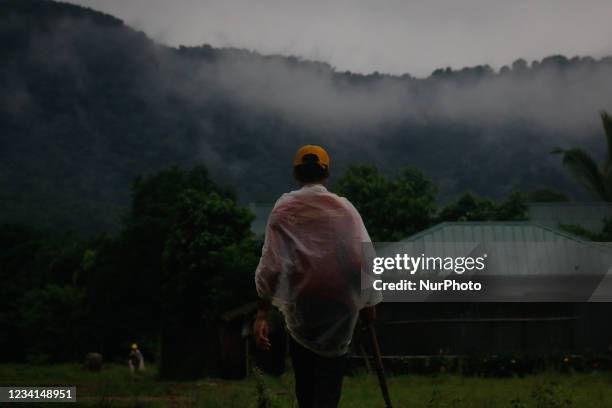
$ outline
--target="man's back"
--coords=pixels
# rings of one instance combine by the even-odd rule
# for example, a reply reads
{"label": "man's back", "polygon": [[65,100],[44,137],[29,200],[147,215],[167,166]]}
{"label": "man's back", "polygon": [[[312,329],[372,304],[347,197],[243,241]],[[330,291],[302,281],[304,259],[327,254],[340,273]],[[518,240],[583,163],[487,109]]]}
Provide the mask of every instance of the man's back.
{"label": "man's back", "polygon": [[340,355],[347,351],[359,310],[364,306],[361,296],[360,280],[362,267],[362,242],[369,242],[369,238],[359,214],[347,200],[329,192],[320,184],[304,186],[299,190],[283,195],[278,201],[270,215],[262,257],[256,276],[257,288],[262,296],[271,297],[273,302],[284,313],[287,326],[293,337],[304,346],[323,355]]}

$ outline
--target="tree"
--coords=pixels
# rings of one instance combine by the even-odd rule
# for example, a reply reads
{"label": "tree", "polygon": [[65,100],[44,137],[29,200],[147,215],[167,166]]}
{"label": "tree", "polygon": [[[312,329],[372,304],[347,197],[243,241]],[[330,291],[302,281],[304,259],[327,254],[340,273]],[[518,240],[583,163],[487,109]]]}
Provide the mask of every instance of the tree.
{"label": "tree", "polygon": [[[31,357],[37,355],[43,359],[59,360],[73,355],[56,348],[42,348],[45,339],[51,342],[60,341],[53,335],[43,338],[44,333],[35,331],[40,324],[40,330],[53,329],[43,324],[42,319],[33,321],[36,315],[33,302],[40,306],[39,311],[51,313],[45,307],[53,307],[48,302],[41,306],[44,296],[58,294],[53,289],[41,291],[51,284],[73,288],[80,271],[80,262],[84,248],[83,242],[76,237],[66,234],[60,235],[22,225],[1,225],[0,230],[0,279],[3,283],[0,288],[0,360],[9,361],[23,361],[27,355]],[[58,327],[64,327],[62,323],[58,323]],[[56,317],[62,316],[59,312]]]}
{"label": "tree", "polygon": [[121,284],[130,290],[129,296],[130,301],[129,313],[134,324],[145,332],[152,334],[158,331],[158,321],[161,306],[159,296],[161,286],[162,258],[182,194],[188,190],[203,192],[213,191],[223,197],[233,197],[229,191],[218,186],[210,180],[206,168],[199,166],[187,172],[175,167],[150,175],[136,178],[133,184],[133,195],[131,211],[124,221],[124,226],[116,254],[122,267]]}
{"label": "tree", "polygon": [[32,289],[25,294],[21,301],[19,325],[20,324],[23,337],[27,344],[28,358],[32,361],[42,362],[74,360],[82,355],[84,343],[82,340],[87,331],[83,326],[85,314],[83,308],[84,293],[81,289],[71,286],[63,286],[50,284],[42,288]]}
{"label": "tree", "polygon": [[137,177],[133,183],[131,211],[124,217],[122,230],[118,238],[102,238],[92,244],[87,259],[81,257],[81,265],[88,265],[83,278],[87,286],[87,301],[93,317],[100,327],[95,332],[97,350],[112,356],[122,355],[131,342],[138,341],[149,356],[157,351],[162,310],[163,254],[175,220],[182,194],[187,190],[205,193],[215,192],[222,197],[232,197],[231,193],[215,184],[209,177],[206,169],[200,166],[189,171],[174,167],[150,175]]}
{"label": "tree", "polygon": [[507,198],[500,203],[496,205],[496,209],[493,220],[500,221],[523,221],[528,219],[527,213],[528,209],[526,195],[520,192],[516,191],[510,194]]}
{"label": "tree", "polygon": [[465,193],[442,209],[438,216],[438,222],[453,221],[518,221],[527,219],[527,201],[525,195],[518,192],[513,192],[503,201],[498,204],[489,199],[476,196],[470,193]]}
{"label": "tree", "polygon": [[480,221],[489,220],[494,217],[495,209],[494,203],[490,200],[478,197],[470,193],[465,193],[456,200],[450,203],[441,210],[438,219],[440,222],[451,221]]}
{"label": "tree", "polygon": [[530,191],[527,196],[529,202],[535,203],[558,202],[566,202],[570,200],[564,193],[554,189],[548,188],[542,188],[536,190]]}
{"label": "tree", "polygon": [[561,224],[560,227],[563,230],[570,233],[592,241],[599,242],[612,242],[612,218],[607,217],[603,219],[603,224],[601,232],[595,232],[587,229],[577,224],[571,224],[569,223]]}
{"label": "tree", "polygon": [[435,198],[436,188],[420,171],[414,168],[407,168],[395,178],[388,178],[375,167],[366,165],[356,165],[348,168],[335,184],[335,189],[339,194],[348,198],[359,211],[371,237],[375,241],[396,241],[407,237],[428,227],[436,210]]}
{"label": "tree", "polygon": [[162,346],[160,368],[160,377],[180,379],[191,378],[215,372],[218,348],[216,326],[219,314],[254,299],[253,273],[257,264],[257,248],[249,225],[254,217],[249,210],[239,206],[233,198],[225,197],[216,192],[188,189],[179,196],[163,255],[162,302]]}
{"label": "tree", "polygon": [[520,58],[513,62],[512,67],[512,71],[518,73],[523,73],[527,71],[528,69],[528,65],[526,61],[524,59]]}
{"label": "tree", "polygon": [[563,165],[568,168],[579,182],[598,197],[605,201],[612,201],[612,119],[606,111],[600,113],[606,139],[606,155],[603,163],[600,167],[593,158],[583,150],[579,148],[574,148],[566,150],[559,148],[553,150],[553,154],[561,154]]}

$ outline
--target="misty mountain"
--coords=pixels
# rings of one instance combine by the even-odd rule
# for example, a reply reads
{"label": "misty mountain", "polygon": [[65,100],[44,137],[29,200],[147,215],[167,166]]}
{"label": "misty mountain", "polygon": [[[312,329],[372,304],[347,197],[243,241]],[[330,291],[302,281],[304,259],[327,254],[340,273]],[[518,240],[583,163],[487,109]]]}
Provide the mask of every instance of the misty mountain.
{"label": "misty mountain", "polygon": [[612,108],[612,58],[600,58],[554,56],[530,63],[520,60],[496,72],[486,65],[455,70],[448,68],[436,70],[428,78],[339,72],[328,64],[281,56],[265,56],[245,50],[213,48],[209,46],[174,48],[159,44],[114,17],[73,5],[43,0],[0,0],[0,222],[26,222],[38,225],[93,232],[113,229],[129,202],[130,186],[134,176],[172,166],[206,165],[217,180],[234,188],[244,202],[255,201],[272,202],[291,185],[290,165],[293,152],[303,143],[318,143],[327,147],[332,158],[332,178],[353,163],[371,163],[390,173],[409,165],[419,167],[439,186],[441,201],[467,190],[497,198],[515,188],[526,190],[549,186],[576,195],[581,191],[559,166],[559,158],[548,154],[553,148],[579,145],[597,154],[604,144],[597,111]]}

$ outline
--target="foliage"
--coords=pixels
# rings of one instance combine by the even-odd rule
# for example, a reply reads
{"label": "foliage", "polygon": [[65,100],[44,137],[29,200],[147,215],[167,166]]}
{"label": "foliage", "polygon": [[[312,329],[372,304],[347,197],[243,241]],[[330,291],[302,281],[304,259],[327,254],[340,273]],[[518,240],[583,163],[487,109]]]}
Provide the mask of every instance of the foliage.
{"label": "foliage", "polygon": [[567,223],[559,225],[561,229],[572,234],[585,238],[588,240],[599,242],[612,242],[612,218],[605,218],[603,221],[603,226],[601,232],[595,232],[587,229],[579,225]]}
{"label": "foliage", "polygon": [[570,200],[567,195],[559,191],[549,188],[543,188],[538,190],[530,191],[527,195],[528,201],[537,203],[554,202],[565,202]]}
{"label": "foliage", "polygon": [[476,196],[470,193],[465,193],[442,209],[438,216],[438,222],[451,221],[521,221],[527,219],[527,201],[525,195],[519,192],[513,192],[503,202],[497,203],[489,199]]}
{"label": "foliage", "polygon": [[349,199],[359,211],[373,241],[397,241],[426,228],[431,224],[436,208],[435,200],[436,188],[420,171],[414,168],[408,168],[394,178],[387,177],[375,167],[366,165],[356,165],[349,168],[337,181],[334,188],[339,194]]}
{"label": "foliage", "polygon": [[[160,320],[162,316],[163,286],[173,282],[173,272],[181,273],[183,287],[195,290],[187,303],[168,302],[178,308],[175,315],[200,319],[204,313],[213,322],[217,313],[247,301],[254,295],[251,276],[257,261],[257,245],[250,233],[251,214],[239,206],[230,192],[212,182],[203,166],[187,171],[174,168],[137,178],[134,183],[132,210],[124,217],[122,232],[116,237],[101,235],[87,240],[73,234],[61,234],[19,225],[0,225],[0,277],[5,282],[0,289],[0,359],[22,361],[26,358],[55,361],[80,359],[85,352],[99,351],[108,359],[125,358],[131,342],[138,342],[147,358],[155,358],[159,351]],[[161,274],[164,263],[168,274]]]}
{"label": "foliage", "polygon": [[409,168],[395,178],[388,178],[373,166],[356,165],[349,168],[337,181],[334,187],[339,194],[346,197],[354,204],[361,214],[372,239],[376,241],[393,241],[403,239],[436,223],[448,221],[522,221],[527,219],[527,196],[519,192],[513,192],[502,201],[497,203],[487,198],[482,198],[466,192],[436,213],[436,196],[437,188],[417,169]]}
{"label": "foliage", "polygon": [[[0,225],[0,279],[3,283],[0,287],[0,354],[0,360],[22,360],[26,354],[32,354],[33,350],[26,347],[29,343],[23,331],[29,327],[20,325],[24,308],[33,307],[31,297],[24,299],[30,291],[40,289],[47,295],[58,294],[47,285],[58,285],[62,287],[74,286],[79,280],[82,253],[85,243],[77,237],[65,234],[55,234],[22,225]],[[35,336],[28,339],[41,342],[41,338]],[[49,338],[52,343],[58,339]],[[52,359],[59,356],[49,355]],[[49,349],[44,352],[48,356]]]}
{"label": "foliage", "polygon": [[562,155],[562,161],[564,166],[569,169],[578,181],[600,199],[607,201],[612,201],[612,117],[605,111],[600,114],[606,140],[606,155],[603,163],[600,167],[593,158],[588,153],[583,150],[578,148],[574,148],[566,150],[558,148],[552,151],[553,153]]}
{"label": "foliage", "polygon": [[[256,245],[249,227],[253,217],[249,210],[240,207],[234,199],[209,190],[186,189],[177,198],[163,252],[161,295],[162,348],[160,376],[164,378],[192,378],[215,369],[218,348],[214,334],[215,325],[220,313],[244,304],[254,297],[252,274],[257,264]],[[192,350],[188,355],[185,349]]]}
{"label": "foliage", "polygon": [[[176,213],[180,197],[186,189],[201,192],[214,191],[225,197],[230,197],[232,193],[212,183],[204,166],[197,166],[188,171],[174,167],[151,174],[139,176],[133,181],[131,210],[124,216],[119,236],[113,239],[102,237],[94,241],[84,254],[82,264],[87,260],[86,282],[90,312],[93,319],[100,322],[100,327],[94,334],[98,348],[113,355],[124,353],[130,342],[137,341],[143,344],[148,355],[156,355],[158,347],[156,339],[159,334],[159,321],[161,314],[161,296],[163,255]],[[121,312],[117,313],[116,305],[121,305]]]}
{"label": "foliage", "polygon": [[21,300],[19,321],[22,331],[23,338],[27,345],[28,358],[32,361],[40,362],[53,361],[63,361],[77,358],[84,352],[82,340],[86,334],[84,318],[86,314],[83,308],[84,292],[79,288],[50,284],[42,288],[33,289],[27,292]]}
{"label": "foliage", "polygon": [[250,228],[253,217],[249,210],[239,207],[235,201],[221,196],[215,192],[206,192],[194,190],[187,190],[179,196],[173,223],[163,252],[164,278],[164,290],[163,295],[165,312],[170,314],[169,318],[175,320],[188,319],[214,319],[219,313],[243,304],[252,296],[253,288],[252,275],[258,259],[254,250],[256,246]]}

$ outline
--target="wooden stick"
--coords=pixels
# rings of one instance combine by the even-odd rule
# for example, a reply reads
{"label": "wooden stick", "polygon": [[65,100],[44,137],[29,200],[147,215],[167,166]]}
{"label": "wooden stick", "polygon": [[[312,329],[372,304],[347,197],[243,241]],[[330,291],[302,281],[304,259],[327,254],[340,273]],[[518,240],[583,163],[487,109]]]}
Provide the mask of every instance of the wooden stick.
{"label": "wooden stick", "polygon": [[373,354],[376,372],[383,397],[387,408],[392,408],[392,405],[386,381],[384,371],[381,354],[374,327],[370,321],[367,326],[369,336],[372,347]]}

